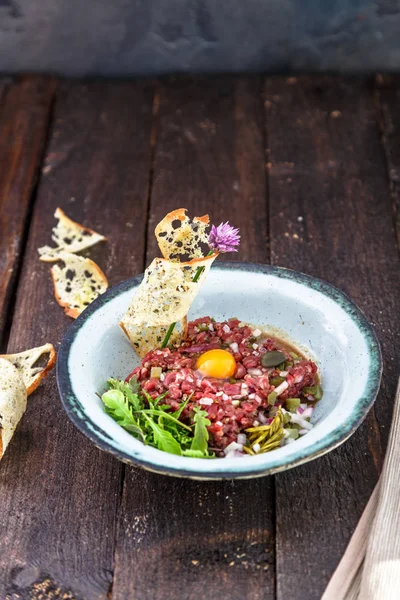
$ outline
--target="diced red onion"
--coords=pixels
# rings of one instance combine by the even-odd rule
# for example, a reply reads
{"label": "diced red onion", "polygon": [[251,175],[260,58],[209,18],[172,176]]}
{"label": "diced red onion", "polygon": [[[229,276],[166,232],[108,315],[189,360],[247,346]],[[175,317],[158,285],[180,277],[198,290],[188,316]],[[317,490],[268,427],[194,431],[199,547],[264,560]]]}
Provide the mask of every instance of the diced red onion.
{"label": "diced red onion", "polygon": [[245,454],[244,453],[237,450],[231,450],[227,455],[226,453],[225,458],[240,458],[245,456]]}
{"label": "diced red onion", "polygon": [[313,407],[308,407],[303,411],[302,416],[304,418],[311,418],[312,415],[314,410]]}
{"label": "diced red onion", "polygon": [[209,406],[211,406],[214,402],[215,401],[211,398],[203,397],[198,401],[200,405]]}
{"label": "diced red onion", "polygon": [[233,451],[242,451],[243,449],[243,445],[238,443],[234,441],[232,441],[225,449],[224,451],[225,455],[226,455]]}
{"label": "diced red onion", "polygon": [[268,420],[264,412],[260,411],[258,414],[258,417],[261,423],[263,424],[267,424]]}
{"label": "diced red onion", "polygon": [[288,382],[286,381],[284,381],[275,388],[274,393],[278,396],[284,392],[289,386]]}
{"label": "diced red onion", "polygon": [[313,425],[304,419],[300,414],[296,413],[292,413],[291,416],[291,421],[296,424],[300,425],[303,428],[308,430],[313,428]]}
{"label": "diced red onion", "polygon": [[262,376],[263,374],[262,370],[261,369],[253,368],[249,368],[247,371],[248,374],[252,376]]}
{"label": "diced red onion", "polygon": [[185,348],[180,348],[179,351],[183,353],[200,353],[213,349],[219,348],[220,346],[220,342],[214,342],[216,343],[202,344],[196,345]]}
{"label": "diced red onion", "polygon": [[247,438],[246,434],[242,433],[239,433],[237,437],[237,443],[242,445],[246,444],[247,440]]}

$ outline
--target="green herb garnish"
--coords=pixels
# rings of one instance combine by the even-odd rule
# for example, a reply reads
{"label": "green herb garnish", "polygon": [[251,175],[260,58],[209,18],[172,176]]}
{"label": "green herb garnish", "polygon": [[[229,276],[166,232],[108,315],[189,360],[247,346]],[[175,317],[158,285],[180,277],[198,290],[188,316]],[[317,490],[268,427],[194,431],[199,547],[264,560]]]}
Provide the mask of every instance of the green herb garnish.
{"label": "green herb garnish", "polygon": [[136,379],[132,378],[128,383],[120,380],[112,379],[107,380],[108,390],[101,397],[104,404],[106,413],[110,416],[122,427],[132,435],[146,444],[172,454],[188,456],[198,458],[210,458],[214,456],[208,452],[208,443],[209,435],[207,427],[211,424],[206,411],[196,407],[193,412],[193,424],[182,423],[179,419],[191,397],[187,397],[180,405],[176,411],[172,412],[170,406],[161,402],[166,393],[160,395],[154,399],[146,392],[142,390]]}
{"label": "green herb garnish", "polygon": [[194,432],[194,437],[190,449],[195,451],[199,451],[203,453],[203,455],[207,453],[209,434],[207,428],[207,426],[211,425],[207,412],[198,408],[194,408],[194,421],[195,425]]}

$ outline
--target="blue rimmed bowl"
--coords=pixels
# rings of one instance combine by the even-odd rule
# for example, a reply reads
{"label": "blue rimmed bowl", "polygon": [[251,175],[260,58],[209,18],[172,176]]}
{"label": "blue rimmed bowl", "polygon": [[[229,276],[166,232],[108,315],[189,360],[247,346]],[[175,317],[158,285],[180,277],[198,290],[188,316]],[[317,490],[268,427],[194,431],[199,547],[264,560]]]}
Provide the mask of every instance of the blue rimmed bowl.
{"label": "blue rimmed bowl", "polygon": [[63,406],[73,423],[100,448],[113,454],[122,460],[158,473],[200,479],[249,478],[275,473],[299,465],[323,455],[343,443],[357,429],[375,400],[380,385],[382,366],[379,344],[372,328],[362,313],[350,299],[330,284],[301,273],[282,268],[248,263],[218,262],[212,269],[190,311],[190,319],[208,315],[220,320],[232,317],[251,323],[293,343],[319,364],[324,394],[313,415],[313,429],[295,442],[265,454],[226,459],[197,459],[172,455],[144,445],[124,430],[104,412],[102,402],[95,393],[102,393],[107,377],[125,378],[139,363],[139,359],[118,324],[142,279],[142,275],[123,282],[109,290],[89,306],[71,326],[64,338],[58,354],[57,369],[57,382]]}

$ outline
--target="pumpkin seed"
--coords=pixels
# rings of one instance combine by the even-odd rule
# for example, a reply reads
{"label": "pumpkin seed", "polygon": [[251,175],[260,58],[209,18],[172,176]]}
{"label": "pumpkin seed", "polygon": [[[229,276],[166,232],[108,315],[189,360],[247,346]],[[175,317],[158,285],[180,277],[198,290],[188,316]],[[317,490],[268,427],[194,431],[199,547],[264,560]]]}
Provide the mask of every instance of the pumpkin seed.
{"label": "pumpkin seed", "polygon": [[265,353],[264,353],[261,358],[261,362],[263,367],[274,367],[278,365],[279,365],[286,360],[286,355],[279,351],[270,351]]}

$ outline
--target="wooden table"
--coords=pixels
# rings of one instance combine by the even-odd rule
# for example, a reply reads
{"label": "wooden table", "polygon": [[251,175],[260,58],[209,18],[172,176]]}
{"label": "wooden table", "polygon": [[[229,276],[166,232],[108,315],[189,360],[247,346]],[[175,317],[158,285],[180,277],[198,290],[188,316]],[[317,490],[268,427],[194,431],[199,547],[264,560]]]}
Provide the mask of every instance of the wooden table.
{"label": "wooden table", "polygon": [[201,482],[179,480],[128,467],[93,446],[67,419],[58,396],[54,372],[29,400],[29,407],[0,466],[0,599],[181,600],[311,600],[319,598],[346,546],[380,472],[390,424],[393,398],[400,360],[399,336],[400,80],[380,77],[373,81],[326,78],[215,78],[128,82],[106,81],[57,81],[39,76],[0,80],[0,350],[16,351],[51,341],[57,346],[71,322],[54,300],[48,265],[38,261],[37,248],[49,242],[54,210],[59,205],[72,217],[107,235],[110,240],[87,253],[105,270],[111,285],[141,272],[157,252],[153,231],[156,223],[169,210],[183,206],[194,216],[209,212],[215,224],[228,219],[241,228],[242,247],[235,259],[282,265],[324,278],[343,289],[366,313],[381,340],[385,366],[382,388],[374,408],[356,434],[340,448],[317,461],[276,476],[247,481]]}

